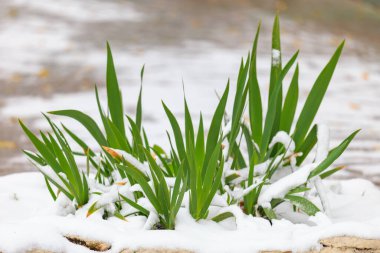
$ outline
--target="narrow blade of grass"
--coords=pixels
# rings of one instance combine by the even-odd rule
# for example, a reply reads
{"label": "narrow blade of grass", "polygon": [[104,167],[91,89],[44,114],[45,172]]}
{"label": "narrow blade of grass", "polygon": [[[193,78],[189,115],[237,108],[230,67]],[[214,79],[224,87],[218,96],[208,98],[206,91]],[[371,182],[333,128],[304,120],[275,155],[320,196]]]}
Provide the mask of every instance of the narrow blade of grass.
{"label": "narrow blade of grass", "polygon": [[299,70],[298,63],[295,70],[295,71],[288,90],[285,100],[281,115],[280,130],[284,131],[288,133],[289,133],[292,126],[292,124],[296,110],[298,101],[298,94],[299,90],[298,85]]}
{"label": "narrow blade of grass", "polygon": [[328,63],[322,71],[315,82],[309,94],[302,110],[298,119],[293,137],[297,147],[301,146],[303,142],[304,138],[308,131],[319,108],[330,82],[336,66],[339,59],[344,46],[344,40],[339,46],[332,57]]}
{"label": "narrow blade of grass", "polygon": [[285,198],[291,202],[294,205],[299,208],[308,215],[310,216],[314,216],[316,213],[320,211],[318,207],[313,204],[312,202],[305,198],[300,196],[288,195],[286,195]]}
{"label": "narrow blade of grass", "polygon": [[121,133],[125,134],[123,111],[122,97],[118,82],[115,68],[111,50],[109,43],[107,41],[107,62],[106,81],[107,91],[108,105],[112,121],[113,121],[118,128]]}
{"label": "narrow blade of grass", "polygon": [[257,143],[261,143],[262,131],[262,105],[261,94],[257,76],[256,60],[257,56],[257,47],[260,30],[261,25],[259,23],[254,41],[251,56],[251,60],[250,67],[248,84],[249,90],[249,100],[248,104],[249,106],[249,111],[251,131],[252,136],[253,140]]}
{"label": "narrow blade of grass", "polygon": [[179,124],[175,116],[174,115],[166,105],[166,104],[162,102],[164,109],[171,125],[175,140],[178,153],[179,157],[181,160],[184,159],[185,155],[185,147],[181,131]]}
{"label": "narrow blade of grass", "polygon": [[83,125],[95,139],[99,144],[100,145],[107,145],[107,141],[102,132],[95,121],[89,116],[79,111],[75,110],[60,110],[58,111],[50,111],[49,114],[64,116],[69,117],[77,121]]}
{"label": "narrow blade of grass", "polygon": [[[272,135],[273,127],[275,123],[276,114],[279,92],[280,94],[281,85],[276,85],[275,90],[274,89],[273,94],[270,98],[268,110],[266,116],[263,134],[261,143],[260,148],[260,153],[262,158],[265,156],[268,146],[270,140]],[[279,80],[277,81],[280,83],[294,63],[298,55],[298,50],[292,57],[281,72],[281,75]]]}
{"label": "narrow blade of grass", "polygon": [[142,86],[144,74],[145,64],[142,68],[140,73],[141,85],[139,93],[137,105],[136,110],[136,119],[135,121],[138,128],[141,132],[142,122],[142,90],[143,86]]}
{"label": "narrow blade of grass", "polygon": [[[272,35],[272,58],[271,62],[270,83],[268,105],[269,107],[270,100],[272,95],[276,96],[277,98],[275,114],[274,122],[272,131],[271,136],[275,135],[278,132],[281,115],[282,99],[282,80],[281,76],[282,68],[282,63],[280,35],[280,26],[279,19],[278,15],[276,15],[273,26]],[[280,87],[278,90],[278,94],[275,94],[278,85]]]}
{"label": "narrow blade of grass", "polygon": [[310,173],[309,178],[311,178],[320,174],[321,173],[331,165],[336,159],[340,157],[340,156],[346,149],[350,143],[356,135],[360,130],[358,130],[354,132],[336,147],[330,151],[326,159],[324,160]]}
{"label": "narrow blade of grass", "polygon": [[228,97],[229,89],[229,80],[228,82],[224,92],[214,113],[213,116],[209,129],[210,130],[208,134],[207,139],[206,146],[205,161],[208,161],[215,147],[215,146],[218,142],[219,137],[224,114]]}

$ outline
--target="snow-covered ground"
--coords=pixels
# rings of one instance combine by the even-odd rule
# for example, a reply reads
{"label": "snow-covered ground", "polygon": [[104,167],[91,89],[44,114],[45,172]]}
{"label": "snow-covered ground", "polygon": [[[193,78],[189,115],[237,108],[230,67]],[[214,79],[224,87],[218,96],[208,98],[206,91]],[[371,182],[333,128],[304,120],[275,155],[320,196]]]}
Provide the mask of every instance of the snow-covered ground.
{"label": "snow-covered ground", "polygon": [[[161,106],[163,99],[179,117],[183,119],[183,100],[182,79],[191,112],[195,118],[202,111],[207,123],[218,100],[215,91],[220,94],[229,76],[235,84],[240,58],[248,51],[258,18],[263,20],[258,62],[260,86],[264,92],[268,89],[270,60],[270,35],[273,14],[252,7],[238,4],[231,11],[219,6],[202,8],[187,1],[165,4],[151,6],[130,1],[105,1],[43,0],[2,0],[0,14],[0,79],[2,83],[0,95],[0,128],[0,170],[7,169],[7,173],[32,168],[21,155],[18,148],[27,147],[27,140],[21,133],[14,119],[19,117],[27,121],[35,129],[44,129],[48,126],[39,113],[57,109],[80,109],[98,118],[93,89],[94,82],[103,88],[105,76],[105,40],[110,40],[123,93],[126,112],[134,112],[138,93],[140,68],[145,64],[143,106],[145,127],[153,142],[167,145],[165,130],[170,126]],[[317,239],[334,235],[350,235],[380,239],[380,190],[370,182],[360,179],[352,179],[345,181],[325,181],[330,207],[329,218],[322,214],[303,221],[307,224],[292,223],[295,217],[282,213],[283,220],[275,220],[272,226],[266,220],[240,215],[237,220],[230,219],[220,224],[209,221],[194,222],[184,210],[180,210],[175,231],[143,231],[146,218],[137,216],[124,221],[115,218],[105,221],[94,215],[86,219],[83,209],[74,215],[59,216],[59,204],[53,202],[39,173],[24,173],[0,177],[0,252],[22,252],[31,248],[42,248],[53,251],[88,252],[85,248],[72,244],[62,236],[72,234],[112,243],[111,252],[119,252],[122,248],[139,247],[160,247],[185,248],[201,252],[251,252],[255,250],[275,249],[299,251],[319,246]],[[380,74],[379,57],[369,44],[365,49],[353,39],[348,38],[344,52],[316,121],[329,126],[333,146],[359,127],[363,129],[337,163],[349,165],[336,176],[342,178],[365,177],[376,183],[380,183],[380,99]],[[303,103],[314,81],[341,39],[328,32],[315,31],[313,27],[283,17],[282,22],[282,40],[285,60],[300,47],[300,98]],[[91,144],[92,140],[78,124],[56,117],[84,137]],[[285,89],[291,80],[285,79]],[[101,87],[100,92],[104,98],[105,92]]]}
{"label": "snow-covered ground", "polygon": [[138,216],[130,217],[125,221],[115,218],[104,220],[99,216],[95,214],[85,219],[86,211],[79,209],[75,215],[60,216],[62,207],[58,202],[54,203],[46,189],[43,178],[39,173],[21,173],[0,177],[0,251],[9,253],[18,252],[24,252],[29,249],[40,248],[57,252],[93,252],[86,248],[69,242],[63,235],[75,235],[94,240],[99,240],[109,243],[113,247],[107,252],[118,252],[126,248],[153,247],[179,248],[193,250],[197,252],[254,252],[258,250],[292,250],[296,252],[319,247],[318,240],[326,237],[342,235],[349,235],[376,239],[380,238],[380,190],[367,180],[355,179],[344,181],[324,181],[331,206],[329,217],[319,212],[315,217],[305,219],[305,223],[294,223],[290,222],[294,217],[283,215],[288,220],[274,220],[272,225],[266,220],[244,215],[239,209],[235,210],[239,218],[231,218],[219,224],[209,221],[195,222],[184,209],[180,210],[174,231],[156,230],[144,230],[145,217]]}
{"label": "snow-covered ground", "polygon": [[[139,85],[139,72],[142,65],[146,64],[144,83],[144,121],[150,137],[156,142],[163,141],[168,123],[161,107],[161,98],[169,105],[177,115],[182,116],[182,80],[184,81],[191,112],[196,117],[201,109],[207,121],[217,101],[214,91],[221,92],[229,76],[235,82],[240,59],[250,48],[251,41],[258,18],[262,19],[263,25],[259,47],[260,55],[258,61],[260,84],[263,90],[267,90],[269,77],[270,37],[272,14],[256,8],[239,4],[224,9],[223,5],[216,5],[204,14],[196,3],[176,3],[164,10],[158,5],[137,4],[129,1],[92,1],[90,5],[77,1],[15,1],[3,0],[2,5],[0,31],[0,78],[3,82],[0,97],[0,112],[2,116],[0,140],[1,169],[9,172],[31,168],[17,150],[29,146],[14,119],[21,118],[32,123],[33,128],[43,128],[47,125],[41,121],[40,113],[53,109],[76,108],[97,116],[93,92],[93,84],[104,85],[105,67],[105,40],[110,39],[121,84],[124,92],[124,101],[128,112],[134,111]],[[380,183],[379,169],[380,159],[379,96],[380,68],[376,52],[370,46],[364,49],[353,39],[347,39],[346,47],[316,122],[330,125],[333,141],[337,143],[355,129],[362,128],[361,132],[339,162],[349,166],[338,176],[363,176]],[[328,32],[313,32],[314,26],[304,26],[287,18],[282,18],[282,43],[286,60],[296,49],[300,48],[300,97],[303,102],[313,82],[333,52],[335,47],[341,39]],[[220,18],[221,13],[229,13],[230,19],[215,23],[215,18]],[[176,16],[185,10],[187,15]],[[73,125],[80,132],[82,127]],[[239,23],[239,32],[234,30]]]}

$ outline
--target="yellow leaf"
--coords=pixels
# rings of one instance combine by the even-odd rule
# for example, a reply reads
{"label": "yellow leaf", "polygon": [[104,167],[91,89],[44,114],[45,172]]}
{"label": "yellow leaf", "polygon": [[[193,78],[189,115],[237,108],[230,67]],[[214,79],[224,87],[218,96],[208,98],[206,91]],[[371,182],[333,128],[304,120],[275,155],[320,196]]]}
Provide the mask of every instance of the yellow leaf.
{"label": "yellow leaf", "polygon": [[369,73],[365,71],[365,72],[362,73],[362,79],[367,81],[369,78]]}
{"label": "yellow leaf", "polygon": [[43,68],[38,72],[37,76],[42,79],[43,78],[44,78],[48,77],[49,73],[48,69],[44,68]]}
{"label": "yellow leaf", "polygon": [[111,148],[104,146],[101,147],[110,155],[114,158],[116,159],[120,159],[120,160],[122,159],[122,155],[121,155],[115,151]]}
{"label": "yellow leaf", "polygon": [[355,103],[350,103],[349,105],[351,109],[355,110],[359,110],[360,109],[360,105]]}
{"label": "yellow leaf", "polygon": [[4,140],[0,140],[0,149],[15,149],[17,146],[15,142],[11,141]]}

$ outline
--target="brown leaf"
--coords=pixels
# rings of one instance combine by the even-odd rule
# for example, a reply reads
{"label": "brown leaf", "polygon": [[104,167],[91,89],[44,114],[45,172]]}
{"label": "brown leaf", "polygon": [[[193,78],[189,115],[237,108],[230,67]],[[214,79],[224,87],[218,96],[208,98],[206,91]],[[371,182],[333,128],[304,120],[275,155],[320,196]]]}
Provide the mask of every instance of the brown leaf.
{"label": "brown leaf", "polygon": [[4,140],[0,140],[0,149],[15,149],[17,146],[15,142],[11,141]]}

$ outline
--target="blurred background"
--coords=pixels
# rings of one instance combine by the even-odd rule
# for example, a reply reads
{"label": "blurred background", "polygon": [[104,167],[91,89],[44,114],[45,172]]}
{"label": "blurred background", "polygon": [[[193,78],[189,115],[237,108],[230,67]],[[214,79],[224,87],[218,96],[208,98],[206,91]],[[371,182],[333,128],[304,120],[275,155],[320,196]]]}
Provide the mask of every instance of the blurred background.
{"label": "blurred background", "polygon": [[[311,86],[339,43],[346,38],[345,48],[316,121],[328,124],[331,130],[332,147],[357,128],[362,128],[361,132],[338,162],[348,166],[335,177],[341,178],[364,177],[380,185],[380,0],[374,0],[277,0],[258,1],[254,0],[184,0],[180,1],[160,0],[151,1],[113,0],[0,0],[0,175],[34,169],[22,155],[20,150],[31,146],[20,130],[17,119],[21,118],[34,130],[47,128],[41,113],[56,109],[80,109],[92,115],[97,115],[94,93],[94,84],[98,85],[104,96],[104,88],[106,59],[105,44],[108,39],[112,47],[116,67],[124,94],[124,101],[127,112],[133,114],[140,84],[140,69],[145,64],[143,105],[144,121],[149,136],[156,142],[166,142],[165,128],[169,126],[161,107],[161,98],[182,118],[183,79],[191,111],[196,117],[201,109],[208,120],[218,100],[215,91],[221,93],[229,77],[235,83],[240,60],[249,51],[259,20],[263,22],[260,36],[258,66],[260,86],[267,91],[269,81],[271,28],[275,13],[280,13],[283,56],[285,61],[298,49],[302,50],[299,56],[300,72],[300,100],[304,101]],[[77,132],[84,132],[81,126],[67,122]],[[284,86],[288,85],[290,79],[286,79]]]}

